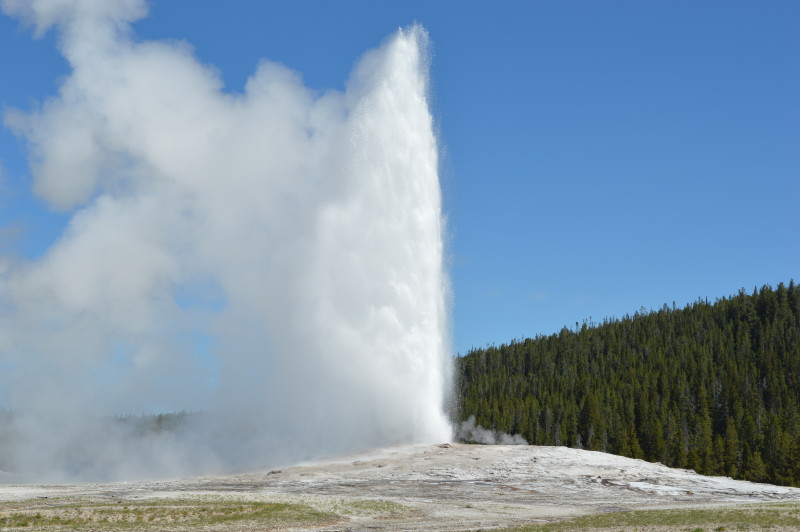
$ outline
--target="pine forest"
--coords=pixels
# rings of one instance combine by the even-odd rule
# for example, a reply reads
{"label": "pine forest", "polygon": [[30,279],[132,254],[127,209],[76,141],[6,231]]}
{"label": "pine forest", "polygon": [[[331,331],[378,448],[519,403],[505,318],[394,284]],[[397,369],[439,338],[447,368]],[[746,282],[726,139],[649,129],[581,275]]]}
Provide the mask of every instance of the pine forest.
{"label": "pine forest", "polygon": [[648,460],[711,475],[726,475],[737,479],[800,486],[800,287],[794,283],[766,286],[712,302],[700,300],[683,308],[668,307],[595,324],[590,322],[553,334],[472,351],[457,360],[459,397],[458,416],[461,421],[474,414],[478,425],[513,434],[521,434],[530,444],[570,446]]}

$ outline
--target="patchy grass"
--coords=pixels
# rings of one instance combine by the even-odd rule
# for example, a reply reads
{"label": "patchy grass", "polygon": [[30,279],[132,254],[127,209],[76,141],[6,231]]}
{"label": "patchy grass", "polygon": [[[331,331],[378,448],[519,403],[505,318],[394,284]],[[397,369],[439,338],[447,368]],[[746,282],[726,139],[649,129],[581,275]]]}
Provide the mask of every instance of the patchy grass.
{"label": "patchy grass", "polygon": [[355,500],[343,501],[335,507],[335,512],[347,515],[372,516],[402,513],[410,509],[403,505],[392,501],[379,499],[373,500]]}
{"label": "patchy grass", "polygon": [[109,529],[144,530],[167,530],[171,528],[211,528],[225,528],[234,523],[262,528],[273,528],[302,525],[315,526],[335,523],[341,519],[338,515],[319,511],[307,505],[233,500],[180,499],[176,500],[149,500],[77,503],[73,500],[48,499],[3,505],[0,509],[0,529],[71,530],[102,530]]}
{"label": "patchy grass", "polygon": [[800,503],[776,503],[755,505],[706,508],[695,508],[604,513],[544,524],[540,524],[508,529],[510,531],[525,532],[594,531],[662,531],[709,532],[763,530],[800,530]]}

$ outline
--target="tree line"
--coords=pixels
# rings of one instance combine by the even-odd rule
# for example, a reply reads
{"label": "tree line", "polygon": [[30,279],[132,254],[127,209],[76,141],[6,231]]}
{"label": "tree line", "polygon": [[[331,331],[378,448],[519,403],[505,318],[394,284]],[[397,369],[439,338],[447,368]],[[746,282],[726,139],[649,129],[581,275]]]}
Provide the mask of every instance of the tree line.
{"label": "tree line", "polygon": [[558,333],[471,351],[457,360],[459,400],[458,417],[461,422],[473,414],[480,426],[524,436],[530,444],[567,446],[601,451],[695,470],[700,473],[800,487],[800,288],[793,281],[773,288],[767,284],[749,294],[744,290],[711,303],[701,300],[682,308],[671,307],[583,325],[572,330],[564,328]]}

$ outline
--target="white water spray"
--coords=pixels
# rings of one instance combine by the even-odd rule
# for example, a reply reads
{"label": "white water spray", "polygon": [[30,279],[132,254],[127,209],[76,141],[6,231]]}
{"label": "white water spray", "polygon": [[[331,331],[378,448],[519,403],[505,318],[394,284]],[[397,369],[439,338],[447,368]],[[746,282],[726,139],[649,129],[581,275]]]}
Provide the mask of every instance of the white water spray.
{"label": "white water spray", "polygon": [[[305,88],[296,72],[264,60],[240,94],[225,93],[215,70],[198,63],[185,43],[134,41],[129,24],[147,13],[141,0],[3,0],[3,11],[34,23],[40,32],[55,24],[62,35],[62,51],[73,69],[55,97],[33,112],[8,112],[5,122],[29,143],[36,192],[53,206],[73,213],[68,229],[42,259],[25,265],[8,260],[0,281],[0,358],[9,372],[0,380],[15,412],[14,441],[1,464],[32,478],[121,478],[244,469],[391,444],[449,440],[452,432],[444,411],[450,380],[437,149],[427,98],[427,33],[419,26],[401,30],[360,60],[344,91],[319,94]],[[96,428],[105,415],[184,410],[203,411],[185,432],[132,437],[129,430]]]}

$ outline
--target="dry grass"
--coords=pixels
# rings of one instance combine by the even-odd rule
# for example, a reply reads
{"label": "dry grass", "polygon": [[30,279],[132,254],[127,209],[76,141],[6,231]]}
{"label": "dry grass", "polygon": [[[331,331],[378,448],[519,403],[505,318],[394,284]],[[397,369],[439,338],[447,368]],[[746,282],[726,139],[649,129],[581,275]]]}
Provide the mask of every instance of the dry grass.
{"label": "dry grass", "polygon": [[538,524],[509,529],[509,531],[526,532],[606,531],[667,531],[708,532],[766,530],[777,531],[800,530],[800,503],[778,503],[768,504],[706,508],[695,508],[604,513],[544,524]]}
{"label": "dry grass", "polygon": [[96,501],[86,502],[52,499],[29,501],[3,505],[0,509],[0,529],[71,530],[136,530],[211,529],[227,528],[234,522],[247,528],[272,529],[296,526],[318,526],[335,523],[341,519],[337,514],[319,511],[307,505],[236,500],[198,499],[117,501],[113,502]]}

